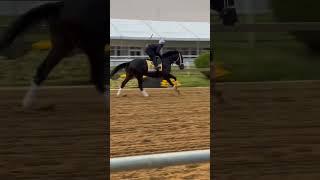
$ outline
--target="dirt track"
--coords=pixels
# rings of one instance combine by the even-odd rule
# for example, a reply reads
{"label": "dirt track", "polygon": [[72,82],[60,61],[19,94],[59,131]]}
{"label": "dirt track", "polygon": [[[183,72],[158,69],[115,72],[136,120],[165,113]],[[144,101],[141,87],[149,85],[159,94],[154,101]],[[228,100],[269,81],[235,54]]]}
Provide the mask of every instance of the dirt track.
{"label": "dirt track", "polygon": [[[217,117],[216,121],[217,137],[214,142],[215,152],[215,174],[220,180],[262,179],[288,179],[292,180],[305,179],[319,179],[320,160],[320,120],[320,82],[295,82],[285,83],[219,84],[217,88],[223,91],[225,99],[225,104],[217,104]],[[78,176],[86,177],[87,167],[100,172],[96,165],[102,159],[96,155],[100,153],[99,149],[103,143],[98,132],[104,131],[102,121],[92,121],[92,119],[101,119],[102,113],[101,104],[93,89],[72,90],[54,90],[42,91],[40,99],[45,103],[59,102],[55,110],[45,110],[41,112],[23,112],[18,107],[25,91],[19,90],[1,90],[0,115],[1,122],[0,161],[0,176],[21,177],[41,177],[45,179],[50,176],[61,177],[67,172],[74,176],[78,172],[82,172]],[[208,148],[209,141],[208,110],[209,100],[208,96],[209,90],[192,89],[183,91],[184,95],[180,97],[175,97],[172,92],[166,90],[160,91],[148,91],[152,97],[146,99],[140,96],[137,90],[126,91],[128,97],[118,98],[112,96],[111,123],[111,153],[112,157],[162,152]],[[115,173],[111,176],[114,179],[141,177],[145,179],[169,178],[174,179],[208,179],[209,164],[200,165],[172,167],[163,169],[143,170],[133,172]],[[208,115],[201,120],[195,113],[181,112],[181,106]],[[171,114],[157,114],[161,110],[171,109],[178,106],[178,111],[171,110]],[[131,116],[133,112],[137,115],[135,119]],[[39,134],[34,134],[35,130],[39,130]],[[145,102],[145,109],[140,107]],[[64,93],[64,98],[58,98]],[[51,147],[51,151],[46,150]]]}
{"label": "dirt track", "polygon": [[[320,139],[320,82],[294,82],[296,83],[219,84],[217,88],[223,91],[225,99],[225,104],[217,104],[217,117],[216,121],[217,137],[214,142],[215,152],[215,174],[219,180],[276,179],[288,179],[292,180],[305,179],[315,180],[320,178]],[[103,106],[100,98],[92,88],[82,89],[51,89],[41,91],[41,104],[58,104],[55,108],[44,109],[40,111],[23,112],[19,107],[20,102],[25,90],[0,90],[0,118],[1,122],[0,131],[0,179],[34,179],[39,176],[42,180],[51,177],[84,177],[93,176],[87,173],[96,171],[99,175],[90,179],[100,178],[104,176],[105,169],[99,169],[99,163],[105,163],[101,157],[105,149],[100,145],[105,143],[101,138],[104,131],[104,121],[94,121],[104,117]],[[118,98],[112,96],[111,125],[111,153],[112,157],[162,152],[208,148],[209,144],[209,107],[205,108],[205,105],[209,106],[209,90],[192,89],[181,91],[185,94],[179,98],[166,90],[155,92],[148,90],[151,96],[147,99],[140,96],[137,90],[126,91],[128,97]],[[174,179],[208,179],[209,164],[174,167],[159,169],[120,173],[114,173],[111,177],[115,179],[141,177],[145,179],[169,178]],[[193,111],[208,114],[201,119],[194,113],[182,112],[181,107],[189,108]],[[178,111],[170,111],[176,115],[168,114],[157,114],[161,110],[170,109],[178,106]],[[147,104],[140,112],[135,110],[143,103]],[[136,117],[132,118],[132,112],[136,113]]]}
{"label": "dirt track", "polygon": [[98,95],[93,87],[87,88],[72,88],[44,89],[39,92],[38,105],[45,108],[37,110],[25,111],[21,109],[21,101],[26,90],[20,89],[0,89],[0,179],[12,180],[21,179],[102,179],[106,176],[105,161],[102,157],[106,154],[105,139],[105,122],[104,103],[102,98]]}
{"label": "dirt track", "polygon": [[313,180],[320,179],[320,137],[320,81],[313,82],[295,82],[279,83],[219,84],[217,88],[223,92],[225,99],[225,104],[217,104],[216,113],[216,139],[214,140],[215,154],[215,174],[218,180],[244,180],[253,179],[257,180],[282,179],[298,180],[303,179]]}
{"label": "dirt track", "polygon": [[[0,179],[66,179],[105,179],[106,173],[104,156],[106,151],[104,135],[106,134],[104,107],[103,99],[96,92],[93,87],[84,88],[59,88],[41,89],[37,103],[41,108],[37,110],[25,111],[21,109],[21,101],[26,89],[16,88],[0,89],[0,173]],[[125,91],[129,96],[120,98],[112,97],[111,124],[112,144],[111,153],[112,157],[139,154],[144,154],[182,150],[205,149],[209,148],[209,89],[186,89],[182,91],[182,96],[177,97],[171,92],[167,90],[148,90],[151,96],[147,98],[141,97],[136,90]],[[208,179],[209,173],[209,164],[181,166],[166,168],[113,174],[112,179],[134,177],[158,179],[167,178]]]}
{"label": "dirt track", "polygon": [[[147,91],[151,96],[147,98],[141,96],[137,89],[124,91],[127,97],[115,97],[116,91],[112,91],[111,102],[111,157],[169,152],[188,150],[209,149],[210,135],[209,129],[210,117],[209,111],[210,109],[210,97],[208,88],[187,88],[181,90],[182,96],[177,96],[171,91],[166,89],[158,90],[154,90],[148,89]],[[187,165],[157,169],[133,171],[129,172],[113,173],[111,179],[131,179],[135,178],[148,179],[209,179],[209,164],[203,164]]]}

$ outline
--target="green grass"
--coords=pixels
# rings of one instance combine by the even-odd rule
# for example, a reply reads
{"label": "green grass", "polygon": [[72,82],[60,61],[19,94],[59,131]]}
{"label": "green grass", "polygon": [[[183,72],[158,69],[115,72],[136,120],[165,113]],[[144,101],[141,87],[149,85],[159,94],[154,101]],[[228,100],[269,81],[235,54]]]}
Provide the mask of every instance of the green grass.
{"label": "green grass", "polygon": [[257,43],[253,49],[244,44],[235,46],[228,46],[220,45],[217,41],[216,46],[216,51],[215,60],[220,63],[223,63],[232,73],[224,78],[225,81],[268,81],[291,80],[320,80],[320,56],[310,54],[303,44],[293,41],[285,41],[283,42],[273,42]]}
{"label": "green grass", "polygon": [[[303,43],[297,41],[294,36],[293,36],[287,32],[251,33],[243,32],[216,32],[214,36],[214,43],[210,44],[214,47],[215,53],[215,59],[216,63],[222,63],[232,73],[224,77],[223,81],[233,81],[237,82],[244,81],[270,81],[293,80],[320,80],[320,56],[310,53]],[[276,22],[275,18],[270,14],[261,15],[255,16],[255,22],[259,23],[272,22]],[[255,42],[254,46],[250,48],[247,37],[254,36]],[[240,23],[245,23],[245,16],[239,16]],[[213,17],[213,21],[217,20],[217,17]]]}
{"label": "green grass", "polygon": [[[0,86],[22,86],[29,85],[36,71],[37,66],[41,63],[46,56],[47,52],[41,52],[33,51],[22,57],[14,60],[0,60]],[[86,57],[81,55],[78,55],[71,58],[65,58],[51,73],[47,81],[45,81],[45,84],[50,85],[82,85],[89,84],[89,66],[87,62]]]}
{"label": "green grass", "polygon": [[[210,80],[205,77],[198,69],[194,68],[182,70],[179,70],[175,68],[173,68],[172,74],[176,76],[179,83],[180,82],[181,83],[181,87],[208,87],[210,84]],[[110,81],[111,85],[111,88],[118,88],[121,83],[123,79],[119,78],[118,80],[112,80]],[[137,87],[137,81],[138,80],[134,79],[130,81],[129,82],[126,86],[126,87],[133,88]],[[121,74],[123,74],[123,72],[118,73]]]}
{"label": "green grass", "polygon": [[[24,56],[17,59],[11,60],[0,60],[0,86],[25,86],[29,85],[34,75],[39,64],[43,61],[46,56],[48,52],[46,51],[32,51]],[[84,55],[76,55],[76,56],[63,59],[59,65],[50,73],[48,80],[44,81],[46,85],[85,85],[89,84],[90,75],[89,65],[87,59]],[[209,86],[209,80],[198,70],[194,68],[190,69],[182,70],[178,70],[175,68],[173,68],[173,74],[177,76],[178,80],[184,87]],[[112,88],[117,88],[120,81],[111,81]],[[137,87],[136,79],[129,83],[129,87]]]}
{"label": "green grass", "polygon": [[[24,86],[29,85],[35,73],[38,66],[44,59],[49,51],[31,51],[23,56],[16,59],[10,60],[0,60],[0,86]],[[45,82],[46,85],[85,85],[90,84],[89,81],[90,78],[89,65],[85,56],[83,55],[76,55],[76,56],[63,59],[57,66],[50,74],[48,78]],[[20,36],[25,44],[30,45],[30,51],[32,43],[36,42],[40,40],[44,40],[49,39],[49,32],[43,32],[36,30],[40,27],[36,26],[32,28],[22,36]],[[0,16],[0,25],[8,25],[17,17]],[[1,32],[5,29],[0,29],[0,36]],[[17,41],[21,41],[19,37]]]}

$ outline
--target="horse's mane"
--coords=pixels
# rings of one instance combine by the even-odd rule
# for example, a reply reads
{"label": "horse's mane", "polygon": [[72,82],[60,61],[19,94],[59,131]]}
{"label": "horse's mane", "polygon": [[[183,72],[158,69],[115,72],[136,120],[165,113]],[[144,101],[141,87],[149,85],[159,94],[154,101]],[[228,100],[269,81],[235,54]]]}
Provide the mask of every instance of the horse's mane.
{"label": "horse's mane", "polygon": [[173,51],[169,51],[163,54],[162,57],[165,58],[169,57],[175,54],[178,54],[180,52],[176,50],[171,50]]}

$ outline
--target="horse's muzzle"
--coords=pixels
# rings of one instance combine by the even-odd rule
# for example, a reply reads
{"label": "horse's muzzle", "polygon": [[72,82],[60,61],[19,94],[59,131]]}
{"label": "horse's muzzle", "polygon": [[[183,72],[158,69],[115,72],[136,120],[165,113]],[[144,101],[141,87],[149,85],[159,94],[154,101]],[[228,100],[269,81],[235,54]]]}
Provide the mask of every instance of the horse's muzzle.
{"label": "horse's muzzle", "polygon": [[183,70],[184,68],[184,64],[180,64],[179,66],[180,70]]}

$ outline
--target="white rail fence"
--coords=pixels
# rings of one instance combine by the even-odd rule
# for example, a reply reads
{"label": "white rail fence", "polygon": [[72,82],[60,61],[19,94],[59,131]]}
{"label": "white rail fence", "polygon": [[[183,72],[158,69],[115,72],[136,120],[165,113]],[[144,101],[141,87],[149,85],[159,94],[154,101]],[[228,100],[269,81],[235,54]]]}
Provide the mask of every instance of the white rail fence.
{"label": "white rail fence", "polygon": [[[139,58],[146,58],[149,56],[110,56],[110,66],[113,67],[119,65],[119,64],[131,61],[134,59]],[[187,68],[194,65],[194,60],[199,56],[195,55],[183,55],[184,63]]]}
{"label": "white rail fence", "polygon": [[180,152],[176,152],[157,154],[146,155],[123,157],[111,158],[110,163],[110,169],[112,172],[125,171],[143,169],[154,168],[158,168],[177,165],[179,165],[201,163],[209,162],[210,160],[210,150],[208,149],[206,150],[184,151]]}

